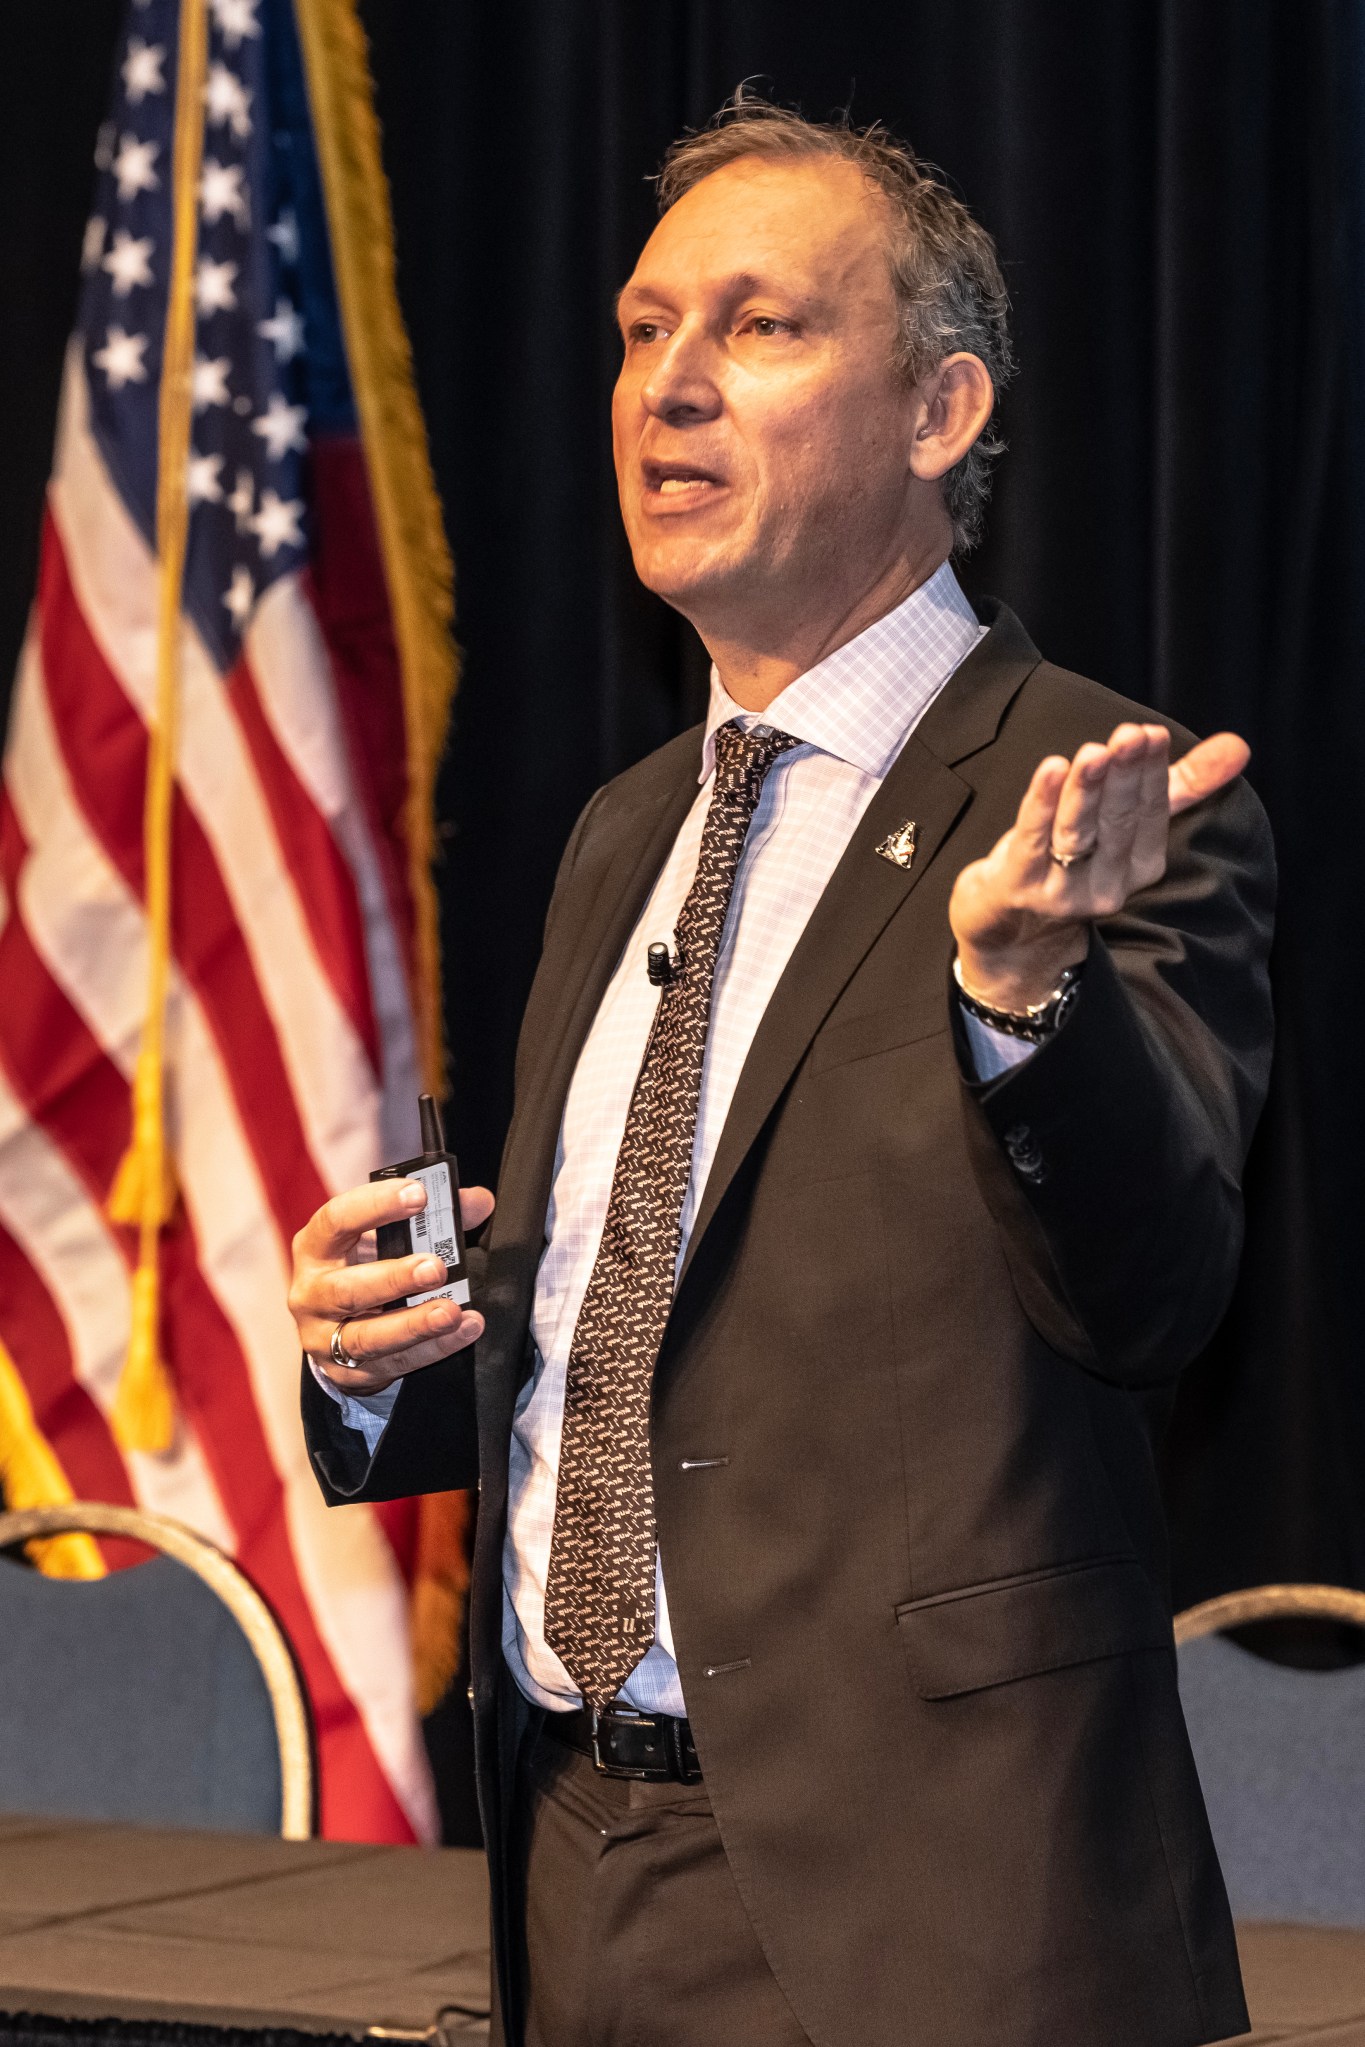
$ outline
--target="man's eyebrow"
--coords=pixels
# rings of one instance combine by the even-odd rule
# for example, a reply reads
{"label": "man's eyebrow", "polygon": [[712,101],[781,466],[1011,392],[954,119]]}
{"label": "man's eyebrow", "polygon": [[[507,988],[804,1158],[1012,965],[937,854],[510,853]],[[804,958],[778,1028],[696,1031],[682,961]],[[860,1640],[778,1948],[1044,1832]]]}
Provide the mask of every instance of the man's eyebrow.
{"label": "man's eyebrow", "polygon": [[614,310],[619,317],[623,303],[636,300],[661,304],[672,304],[671,296],[662,290],[645,283],[641,283],[632,278],[617,292],[614,304]]}
{"label": "man's eyebrow", "polygon": [[[789,281],[782,281],[755,271],[739,271],[720,281],[716,295],[726,299],[740,298],[750,293],[776,292],[785,298],[807,305],[817,303],[817,294],[803,290]],[[675,302],[671,293],[644,280],[631,279],[617,292],[613,310],[619,319],[624,303],[638,301],[672,306]]]}

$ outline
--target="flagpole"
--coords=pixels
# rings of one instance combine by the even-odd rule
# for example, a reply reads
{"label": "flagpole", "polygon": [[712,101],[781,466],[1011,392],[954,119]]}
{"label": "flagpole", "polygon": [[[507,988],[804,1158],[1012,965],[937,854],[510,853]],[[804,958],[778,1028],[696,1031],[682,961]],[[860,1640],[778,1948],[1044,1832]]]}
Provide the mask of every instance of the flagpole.
{"label": "flagpole", "polygon": [[172,254],[159,396],[156,531],[158,562],[156,703],[150,731],[144,814],[144,878],[148,955],[146,1008],[133,1085],[133,1130],[108,1203],[111,1218],[138,1227],[138,1261],[133,1280],[130,1342],[110,1420],[121,1449],[164,1452],[174,1443],[175,1399],[160,1343],[159,1235],[174,1207],[175,1185],[165,1131],[165,1017],[171,966],[172,839],[181,605],[189,519],[188,490],[195,318],[193,285],[198,233],[198,191],[202,158],[207,40],[206,0],[181,0],[172,158]]}

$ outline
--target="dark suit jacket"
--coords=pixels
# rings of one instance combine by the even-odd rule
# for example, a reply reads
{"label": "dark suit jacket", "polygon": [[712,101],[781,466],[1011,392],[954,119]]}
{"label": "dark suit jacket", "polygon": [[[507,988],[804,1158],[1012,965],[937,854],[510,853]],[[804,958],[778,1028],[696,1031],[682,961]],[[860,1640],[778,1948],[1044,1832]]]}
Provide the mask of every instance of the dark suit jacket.
{"label": "dark suit jacket", "polygon": [[[813,2042],[840,2047],[1181,2047],[1238,2032],[1246,2023],[1232,1928],[1178,1703],[1154,1443],[1177,1378],[1222,1317],[1240,1255],[1240,1168],[1266,1085],[1272,1027],[1266,974],[1274,864],[1262,811],[1241,782],[1175,822],[1167,877],[1098,927],[1079,1003],[1059,1035],[1020,1070],[985,1086],[963,1081],[946,906],[955,875],[1006,830],[1036,762],[1106,734],[1136,707],[1042,661],[1013,615],[991,605],[992,628],[928,712],[865,814],[772,999],[743,1070],[697,1217],[655,1378],[652,1431],[657,1518],[682,1684],[729,1863],[773,1971]],[[628,933],[696,791],[700,736],[694,729],[598,792],[565,853],[519,1045],[516,1101],[478,1299],[489,1325],[476,1349],[407,1381],[373,1461],[305,1375],[313,1460],[333,1502],[481,1483],[471,1626],[479,1769],[501,1963],[509,1756],[523,1711],[502,1672],[499,1644],[510,1421],[529,1363],[527,1333],[561,1111],[581,1045]],[[908,873],[874,854],[878,841],[910,817],[919,831]]]}

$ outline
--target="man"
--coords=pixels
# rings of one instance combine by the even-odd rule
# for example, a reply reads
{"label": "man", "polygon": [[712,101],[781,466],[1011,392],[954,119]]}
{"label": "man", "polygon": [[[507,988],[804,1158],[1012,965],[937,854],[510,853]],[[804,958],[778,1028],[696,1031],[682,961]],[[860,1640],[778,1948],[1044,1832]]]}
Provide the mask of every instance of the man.
{"label": "man", "polygon": [[[293,1302],[308,1359],[303,1400],[314,1464],[332,1502],[481,1483],[471,1625],[480,1786],[493,1892],[496,2028],[527,2047],[893,2047],[1185,2047],[1246,2027],[1233,1935],[1176,1696],[1163,1530],[1150,1448],[1178,1375],[1222,1316],[1239,1256],[1239,1172],[1266,1083],[1272,856],[1238,739],[1190,737],[1043,660],[1002,605],[972,612],[948,564],[981,520],[995,386],[1010,369],[1004,291],[989,240],[960,204],[879,130],[859,136],[744,101],[669,157],[659,223],[619,301],[624,357],[612,419],[622,509],[640,577],[695,623],[715,663],[709,720],[597,793],[565,851],[518,1053],[518,1093],[475,1310],[378,1308],[434,1278],[420,1262],[357,1263],[367,1231],[423,1199],[394,1183],[339,1195],[299,1235]],[[494,1205],[467,1192],[471,1227]]]}

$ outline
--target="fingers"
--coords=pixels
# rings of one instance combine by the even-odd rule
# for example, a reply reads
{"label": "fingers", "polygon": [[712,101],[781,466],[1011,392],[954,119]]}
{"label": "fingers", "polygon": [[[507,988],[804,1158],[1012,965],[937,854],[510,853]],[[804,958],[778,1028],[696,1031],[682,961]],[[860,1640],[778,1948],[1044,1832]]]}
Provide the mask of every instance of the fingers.
{"label": "fingers", "polygon": [[[472,1343],[484,1327],[481,1315],[450,1300],[439,1300],[384,1314],[347,1320],[340,1340],[346,1353],[363,1364],[383,1363],[391,1367],[406,1352],[431,1346],[431,1359]],[[331,1324],[321,1353],[330,1357]]]}
{"label": "fingers", "polygon": [[[1107,743],[1084,743],[1070,763],[1053,756],[1039,766],[1021,805],[1012,837],[1016,880],[1047,888],[1056,915],[1092,914],[1091,895],[1109,895],[1120,885],[1143,814],[1155,791],[1164,809],[1164,785],[1147,774],[1152,745],[1166,742],[1163,729],[1126,724],[1117,727]],[[1076,856],[1073,865],[1063,867],[1053,855]]]}
{"label": "fingers", "polygon": [[1164,727],[1150,725],[1143,728],[1149,742],[1140,780],[1137,823],[1130,854],[1130,863],[1134,888],[1148,887],[1165,872],[1170,816],[1167,793],[1169,761],[1169,735]]}
{"label": "fingers", "polygon": [[1044,760],[1035,771],[1020,806],[1010,838],[1018,864],[1034,875],[1041,875],[1047,866],[1060,797],[1071,767],[1064,757],[1054,756]]}
{"label": "fingers", "polygon": [[1082,746],[1072,761],[1060,794],[1053,829],[1047,850],[1049,854],[1086,856],[1096,847],[1102,805],[1109,800],[1111,753],[1114,744],[1112,740],[1109,747],[1093,742]]}
{"label": "fingers", "polygon": [[[484,1319],[475,1309],[460,1310],[455,1303],[442,1302],[385,1316],[347,1322],[342,1335],[343,1348],[356,1362],[350,1366],[337,1366],[330,1356],[330,1328],[325,1347],[310,1349],[310,1354],[330,1383],[342,1391],[365,1395],[469,1347],[484,1333]],[[423,1322],[435,1322],[440,1326],[424,1333]]]}
{"label": "fingers", "polygon": [[1250,749],[1244,740],[1229,731],[1212,736],[1194,747],[1169,769],[1169,812],[1174,815],[1205,799],[1243,772],[1250,759]]}
{"label": "fingers", "polygon": [[426,1204],[425,1190],[418,1182],[407,1180],[382,1180],[357,1186],[331,1197],[310,1219],[294,1240],[295,1255],[318,1261],[344,1258],[366,1232],[380,1224],[411,1216]]}
{"label": "fingers", "polygon": [[337,1319],[345,1315],[369,1314],[389,1302],[442,1284],[446,1276],[445,1262],[428,1254],[400,1259],[378,1260],[365,1264],[323,1268],[312,1273],[301,1288],[306,1306],[321,1316]]}
{"label": "fingers", "polygon": [[[426,1194],[419,1181],[387,1180],[362,1184],[330,1198],[314,1215],[294,1239],[295,1252],[318,1263],[346,1257],[366,1233],[384,1223],[410,1217],[426,1205]],[[492,1213],[496,1202],[490,1190],[477,1186],[461,1189],[461,1217],[466,1228],[478,1228]]]}
{"label": "fingers", "polygon": [[[1107,914],[1121,906],[1133,888],[1131,861],[1136,836],[1143,821],[1142,802],[1152,744],[1148,729],[1134,724],[1121,724],[1111,736],[1095,778],[1099,785],[1093,813],[1092,855],[1085,875],[1067,877],[1087,892],[1090,914]],[[1159,825],[1164,833],[1165,789],[1158,784]],[[1150,833],[1152,819],[1145,822]]]}

